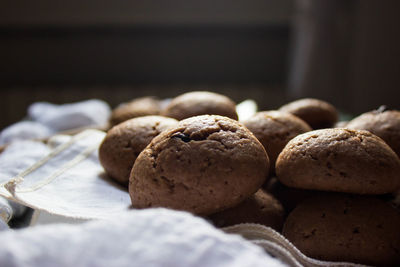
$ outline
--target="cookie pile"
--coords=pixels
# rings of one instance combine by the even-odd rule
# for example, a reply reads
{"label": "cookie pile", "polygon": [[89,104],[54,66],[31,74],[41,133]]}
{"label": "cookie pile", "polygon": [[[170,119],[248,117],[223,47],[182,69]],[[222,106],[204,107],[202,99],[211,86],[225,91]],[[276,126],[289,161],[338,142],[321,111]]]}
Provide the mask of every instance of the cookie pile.
{"label": "cookie pile", "polygon": [[[288,143],[280,154],[276,162],[276,174],[279,181],[286,186],[291,188],[308,190],[300,197],[307,200],[301,202],[289,215],[283,227],[283,234],[299,248],[305,254],[314,258],[333,261],[345,261],[376,265],[391,265],[400,264],[400,213],[376,196],[394,193],[400,188],[400,160],[394,151],[380,138],[369,131],[348,129],[360,124],[360,117],[351,122],[347,124],[347,128],[331,128],[311,131],[297,136]],[[382,118],[375,120],[375,127],[381,129],[380,125],[385,124],[389,130],[390,120],[385,122]],[[368,126],[374,122],[368,114]]]}
{"label": "cookie pile", "polygon": [[334,128],[338,119],[338,113],[332,104],[316,99],[302,99],[288,104],[275,111],[262,111],[239,123],[234,101],[225,96],[209,92],[190,92],[174,98],[165,107],[159,106],[151,111],[147,104],[159,102],[154,98],[144,98],[130,102],[143,102],[143,111],[139,111],[141,104],[125,105],[114,110],[111,123],[118,122],[107,134],[99,150],[100,161],[109,176],[129,188],[133,208],[164,207],[187,211],[204,217],[219,227],[248,222],[264,224],[280,231],[305,254],[317,259],[379,265],[394,265],[400,263],[400,213],[386,203],[387,196],[400,189],[400,160],[395,152],[400,146],[400,112],[381,110],[363,115],[346,124],[346,128]]}

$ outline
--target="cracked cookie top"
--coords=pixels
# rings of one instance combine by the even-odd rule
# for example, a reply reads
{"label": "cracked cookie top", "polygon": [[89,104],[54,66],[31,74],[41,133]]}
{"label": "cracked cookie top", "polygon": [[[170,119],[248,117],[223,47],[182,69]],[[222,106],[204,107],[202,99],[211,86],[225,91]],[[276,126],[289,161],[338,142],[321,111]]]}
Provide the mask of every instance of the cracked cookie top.
{"label": "cracked cookie top", "polygon": [[138,157],[131,172],[129,188],[133,206],[138,208],[153,207],[165,207],[188,211],[196,214],[207,215],[233,206],[250,196],[259,189],[267,177],[269,169],[269,160],[265,150],[261,144],[249,130],[237,121],[222,116],[212,115],[202,115],[180,121],[176,127],[162,133],[154,139]]}
{"label": "cracked cookie top", "polygon": [[352,193],[359,194],[382,194],[394,192],[400,187],[400,161],[395,153],[383,140],[367,131],[336,128],[312,131],[300,135],[291,140],[285,147],[279,156],[276,163],[276,173],[279,181],[288,186],[306,189]]}

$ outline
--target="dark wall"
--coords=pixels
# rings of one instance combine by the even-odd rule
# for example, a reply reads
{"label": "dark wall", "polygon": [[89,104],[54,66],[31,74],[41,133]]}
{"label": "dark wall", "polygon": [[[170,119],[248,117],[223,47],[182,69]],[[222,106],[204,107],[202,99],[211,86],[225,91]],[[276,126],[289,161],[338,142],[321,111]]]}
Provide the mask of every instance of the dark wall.
{"label": "dark wall", "polygon": [[32,85],[97,85],[174,84],[178,83],[199,84],[232,83],[282,83],[286,78],[289,31],[289,25],[208,26],[195,26],[161,26],[87,27],[8,27],[0,28],[0,86],[5,87]]}
{"label": "dark wall", "polygon": [[400,109],[400,17],[397,13],[400,9],[400,1],[394,0],[379,1],[371,0],[328,0],[324,1],[316,0],[297,0],[294,28],[293,59],[291,65],[289,92],[293,98],[308,96],[323,98],[330,101],[342,110],[355,114],[372,110],[383,104],[393,109]]}
{"label": "dark wall", "polygon": [[226,94],[238,101],[248,98],[256,99],[262,107],[275,107],[281,103],[288,65],[288,56],[292,0],[207,0],[203,1],[181,0],[137,0],[133,1],[117,0],[113,1],[103,0],[44,0],[37,2],[23,1],[3,1],[0,13],[0,98],[4,102],[0,106],[0,128],[25,117],[27,106],[36,101],[48,101],[56,103],[66,103],[91,98],[105,99],[112,106],[139,96],[148,95],[157,95],[161,97],[173,97],[185,91],[206,89]]}

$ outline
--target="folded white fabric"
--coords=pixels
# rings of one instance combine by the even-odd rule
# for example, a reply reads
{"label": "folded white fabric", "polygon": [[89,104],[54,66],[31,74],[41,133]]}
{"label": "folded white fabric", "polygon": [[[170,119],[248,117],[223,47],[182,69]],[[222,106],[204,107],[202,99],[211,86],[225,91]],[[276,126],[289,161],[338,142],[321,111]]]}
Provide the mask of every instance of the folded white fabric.
{"label": "folded white fabric", "polygon": [[[60,215],[72,218],[90,219],[111,218],[121,212],[130,208],[131,202],[127,189],[120,186],[108,178],[98,160],[98,148],[106,133],[96,130],[86,130],[71,138],[54,138],[51,142],[56,144],[61,140],[68,141],[58,146],[49,153],[42,154],[42,158],[19,173],[9,168],[0,171],[3,177],[9,176],[2,190],[0,187],[0,193],[20,203],[35,209],[44,210],[52,214]],[[20,150],[19,157],[24,158],[24,151]]]}
{"label": "folded white fabric", "polygon": [[216,229],[204,220],[186,213],[164,209],[148,209],[146,210],[133,210],[119,214],[116,218],[109,220],[94,221],[78,225],[71,225],[63,224],[39,226],[17,231],[6,231],[0,232],[0,238],[5,246],[0,246],[0,259],[2,259],[2,266],[11,267],[40,267],[53,266],[64,267],[95,266],[99,267],[120,266],[156,267],[167,266],[181,267],[212,266],[228,267],[264,266],[286,266],[282,263],[265,253],[261,248],[256,246],[236,235],[228,235]]}
{"label": "folded white fabric", "polygon": [[12,208],[8,202],[5,198],[0,197],[0,223],[2,222],[4,224],[0,224],[0,231],[4,229],[3,225],[7,223],[11,218],[13,213]]}
{"label": "folded white fabric", "polygon": [[45,138],[55,133],[54,131],[48,127],[38,122],[30,121],[22,121],[17,123],[16,123],[9,126],[0,132],[0,145],[8,144],[14,141],[20,140],[39,139]]}
{"label": "folded white fabric", "polygon": [[0,155],[0,195],[6,197],[11,197],[11,194],[3,187],[9,180],[28,168],[37,162],[37,161],[45,156],[50,152],[50,148],[41,142],[35,141],[16,141],[8,146]]}
{"label": "folded white fabric", "polygon": [[8,201],[2,197],[12,198],[11,194],[5,189],[4,185],[12,178],[35,163],[41,158],[50,152],[50,150],[47,146],[40,142],[34,141],[16,141],[8,146],[4,152],[0,154],[0,209],[2,224],[2,229],[5,229],[5,224],[14,216],[20,216],[25,211],[26,207],[13,201]]}
{"label": "folded white fabric", "polygon": [[0,231],[7,230],[9,230],[9,228],[6,222],[1,219],[0,220]]}
{"label": "folded white fabric", "polygon": [[32,120],[42,123],[57,132],[81,127],[94,126],[105,126],[111,113],[111,109],[107,103],[101,100],[95,99],[90,100],[74,103],[59,105],[57,105],[45,102],[38,102],[31,105],[28,109],[28,113]]}

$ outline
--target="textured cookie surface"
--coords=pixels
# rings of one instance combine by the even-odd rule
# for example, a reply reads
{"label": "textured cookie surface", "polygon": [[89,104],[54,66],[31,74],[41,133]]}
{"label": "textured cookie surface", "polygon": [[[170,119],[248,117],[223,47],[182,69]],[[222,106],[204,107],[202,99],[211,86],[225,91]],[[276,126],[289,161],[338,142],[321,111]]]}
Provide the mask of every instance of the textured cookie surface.
{"label": "textured cookie surface", "polygon": [[113,126],[118,124],[129,119],[143,116],[152,115],[158,115],[161,109],[160,100],[153,97],[144,97],[135,99],[127,103],[122,104],[113,110],[110,119],[110,125]]}
{"label": "textured cookie surface", "polygon": [[196,214],[207,215],[234,206],[253,194],[259,189],[267,177],[269,169],[269,160],[264,148],[249,130],[237,121],[221,116],[202,115],[181,121],[176,127],[162,133],[155,138],[151,142],[136,160],[131,173],[129,190],[133,206],[137,208],[155,207],[159,206],[188,211]]}
{"label": "textured cookie surface", "polygon": [[365,197],[334,194],[307,199],[300,204],[288,217],[284,225],[283,234],[301,251],[308,256],[322,260],[337,261],[343,261],[382,266],[395,265],[400,263],[400,215],[397,210],[380,200],[373,197]]}
{"label": "textured cookie surface", "polygon": [[279,231],[282,229],[285,213],[284,209],[280,202],[271,195],[263,190],[261,189],[254,194],[236,206],[226,210],[213,214],[208,217],[217,227],[224,227],[242,223],[256,223],[265,225]]}
{"label": "textured cookie surface", "polygon": [[337,122],[338,118],[338,114],[336,108],[331,104],[321,100],[309,98],[301,99],[289,103],[285,105],[280,108],[281,111],[288,112],[292,114],[297,116],[306,122],[314,129],[330,128]]}
{"label": "textured cookie surface", "polygon": [[196,91],[183,94],[173,99],[168,105],[161,113],[162,115],[174,118],[180,120],[194,116],[207,114],[210,115],[219,115],[228,117],[237,120],[238,116],[236,112],[236,105],[232,100],[225,96],[220,94],[204,91]]}
{"label": "textured cookie surface", "polygon": [[346,125],[346,128],[363,130],[367,130],[383,139],[400,157],[400,111],[390,110],[381,112],[380,111],[376,111],[365,113],[356,118],[355,118]]}
{"label": "textured cookie surface", "polygon": [[380,138],[366,131],[335,128],[311,131],[297,136],[289,142],[279,156],[276,163],[276,173],[279,180],[286,185],[292,187],[315,190],[343,192],[359,194],[382,194],[394,192],[400,187],[400,160],[390,147]]}
{"label": "textured cookie surface", "polygon": [[265,111],[256,113],[255,115],[247,120],[243,121],[243,123],[257,138],[263,145],[266,150],[269,157],[272,171],[274,170],[276,159],[287,143],[293,138],[298,135],[312,130],[309,125],[297,117],[289,113],[277,111]]}
{"label": "textured cookie surface", "polygon": [[151,140],[161,132],[178,123],[175,119],[159,116],[144,116],[128,120],[115,126],[109,130],[99,149],[99,159],[101,164],[110,177],[111,177],[121,184],[127,185],[129,180],[130,172],[134,162],[142,150],[149,144]]}

